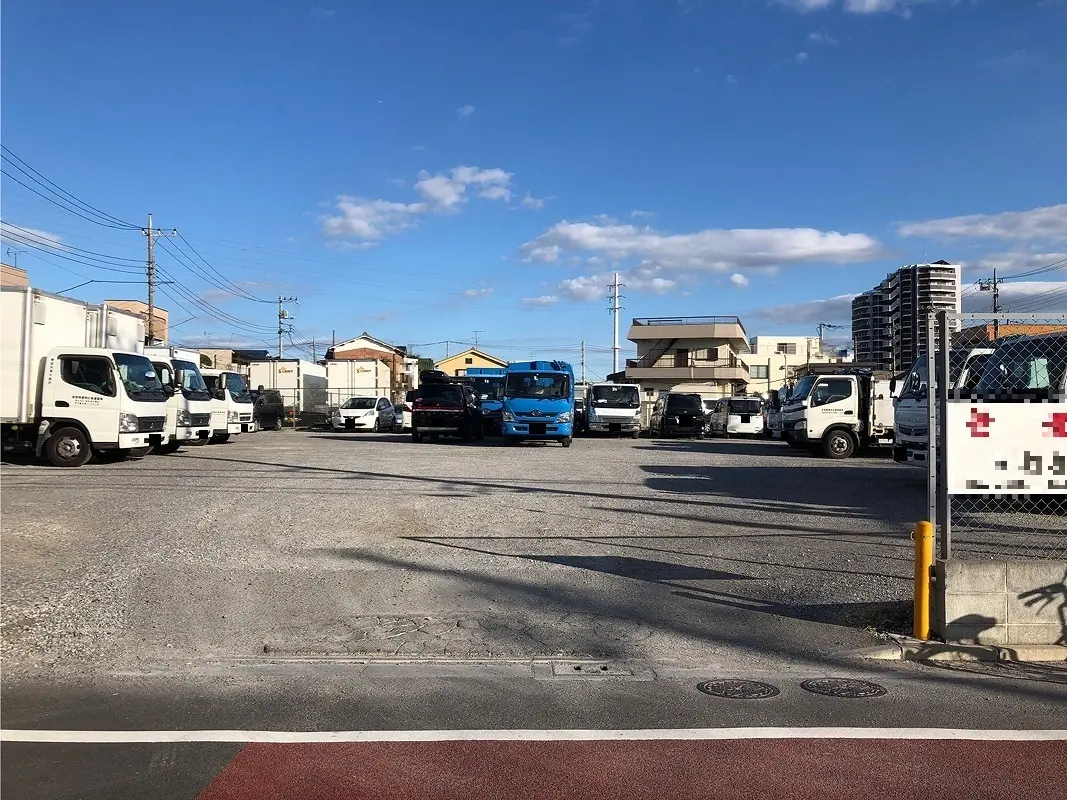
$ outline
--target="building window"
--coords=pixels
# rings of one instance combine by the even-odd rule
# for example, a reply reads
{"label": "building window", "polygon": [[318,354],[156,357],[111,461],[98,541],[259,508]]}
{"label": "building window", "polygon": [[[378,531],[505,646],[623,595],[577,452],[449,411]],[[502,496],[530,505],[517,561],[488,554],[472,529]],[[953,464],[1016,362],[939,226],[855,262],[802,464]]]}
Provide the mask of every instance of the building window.
{"label": "building window", "polygon": [[776,354],[795,355],[797,352],[797,347],[796,343],[788,343],[781,342],[777,343]]}
{"label": "building window", "polygon": [[471,357],[466,357],[464,363],[467,365],[473,365],[473,358]]}
{"label": "building window", "polygon": [[753,365],[750,369],[750,377],[753,379],[767,379],[769,376],[769,365]]}
{"label": "building window", "polygon": [[718,347],[714,348],[708,348],[705,355],[705,359],[710,362],[718,361]]}

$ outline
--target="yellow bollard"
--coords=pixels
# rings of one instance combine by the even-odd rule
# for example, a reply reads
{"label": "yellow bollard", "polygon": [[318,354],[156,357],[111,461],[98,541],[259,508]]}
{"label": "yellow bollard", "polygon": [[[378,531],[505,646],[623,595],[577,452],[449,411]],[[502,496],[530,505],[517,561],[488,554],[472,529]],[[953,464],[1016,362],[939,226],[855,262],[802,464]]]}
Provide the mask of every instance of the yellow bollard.
{"label": "yellow bollard", "polygon": [[930,612],[931,572],[933,564],[934,532],[933,526],[928,520],[916,523],[912,536],[914,544],[913,636],[924,641],[930,638]]}

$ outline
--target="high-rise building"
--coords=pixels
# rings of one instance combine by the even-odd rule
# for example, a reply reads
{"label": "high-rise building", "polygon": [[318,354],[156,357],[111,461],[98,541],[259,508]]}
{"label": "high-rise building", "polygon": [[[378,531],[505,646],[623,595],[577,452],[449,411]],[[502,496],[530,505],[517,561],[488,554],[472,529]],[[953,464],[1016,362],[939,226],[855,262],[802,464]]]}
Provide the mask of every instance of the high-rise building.
{"label": "high-rise building", "polygon": [[907,370],[927,350],[926,323],[928,313],[943,310],[960,313],[960,266],[939,261],[934,263],[905,265],[892,273],[876,287],[856,297],[852,302],[853,334],[856,361],[860,362],[877,363],[895,371]]}

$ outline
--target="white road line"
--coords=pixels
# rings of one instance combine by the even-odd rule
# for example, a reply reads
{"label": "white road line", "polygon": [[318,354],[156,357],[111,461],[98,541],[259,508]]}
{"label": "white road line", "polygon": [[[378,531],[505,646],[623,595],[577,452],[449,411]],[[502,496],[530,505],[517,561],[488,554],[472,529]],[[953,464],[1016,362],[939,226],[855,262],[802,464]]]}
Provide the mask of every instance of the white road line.
{"label": "white road line", "polygon": [[992,730],[970,729],[823,727],[799,728],[774,727],[731,728],[600,730],[563,729],[543,730],[475,730],[351,731],[252,731],[228,730],[152,731],[0,730],[0,741],[64,744],[114,743],[119,744],[207,742],[236,743],[346,743],[493,741],[620,741],[792,739],[881,739],[992,741],[1067,741],[1067,730]]}

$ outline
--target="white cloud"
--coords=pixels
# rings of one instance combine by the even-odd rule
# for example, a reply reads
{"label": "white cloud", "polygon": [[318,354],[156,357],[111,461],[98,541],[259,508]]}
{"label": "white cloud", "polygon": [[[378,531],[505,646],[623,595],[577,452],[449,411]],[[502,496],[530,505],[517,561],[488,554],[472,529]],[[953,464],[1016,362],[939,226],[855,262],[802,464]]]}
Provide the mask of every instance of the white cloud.
{"label": "white cloud", "polygon": [[964,238],[986,238],[1032,240],[1058,240],[1067,241],[1067,204],[1035,208],[1027,211],[1014,211],[991,214],[976,214],[917,222],[902,223],[897,229],[902,236],[914,236],[949,239]]}
{"label": "white cloud", "polygon": [[738,288],[746,288],[749,284],[749,279],[744,275],[740,273],[734,273],[730,278],[731,283]]}
{"label": "white cloud", "polygon": [[449,174],[432,175],[424,170],[419,175],[420,179],[415,185],[415,190],[438,210],[452,210],[466,201],[466,190],[471,186],[480,187],[479,195],[488,199],[509,199],[511,194],[508,188],[512,174],[498,168],[485,169],[469,166],[459,166],[452,169]]}
{"label": "white cloud", "polygon": [[797,63],[802,64],[806,63],[810,57],[807,52],[801,51],[803,52],[799,52],[795,55],[795,59]]}
{"label": "white cloud", "polygon": [[481,298],[490,296],[493,292],[492,287],[485,287],[481,288],[474,288],[468,289],[463,292],[463,296],[469,298]]}
{"label": "white cloud", "polygon": [[63,249],[62,239],[60,235],[39,229],[5,223],[0,223],[0,237],[12,243],[20,243],[56,249]]}
{"label": "white cloud", "polygon": [[655,216],[655,212],[645,210],[635,209],[630,212],[629,215],[630,218],[650,218]]}
{"label": "white cloud", "polygon": [[[1013,282],[1009,281],[1000,285],[1000,305],[1005,312],[1028,313],[1060,313],[1067,312],[1067,281],[1027,281]],[[962,299],[963,312],[986,312],[991,309],[992,297],[991,292],[968,292]]]}
{"label": "white cloud", "polygon": [[822,322],[851,324],[851,304],[856,294],[845,294],[831,298],[758,308],[745,313],[749,316],[771,323],[783,325],[808,326]]}
{"label": "white cloud", "polygon": [[1059,262],[1067,261],[1067,252],[1034,252],[1030,250],[1017,250],[1008,252],[990,253],[972,262],[968,262],[963,265],[965,272],[991,274],[994,269],[998,272],[998,277],[1004,277],[1046,266]]}
{"label": "white cloud", "polygon": [[832,46],[838,44],[837,40],[828,34],[822,31],[813,31],[808,35],[807,39],[814,44]]}
{"label": "white cloud", "polygon": [[521,202],[524,207],[537,210],[542,209],[545,205],[548,199],[544,198],[539,198],[532,196],[530,192],[527,192]]}
{"label": "white cloud", "polygon": [[[562,280],[557,287],[557,295],[580,302],[590,302],[607,299],[608,286],[613,280],[613,273],[602,273]],[[628,271],[620,272],[620,282],[628,292],[637,292],[653,294],[667,294],[677,289],[679,281],[663,277],[659,268],[639,267]]]}
{"label": "white cloud", "polygon": [[737,85],[739,81],[733,74],[727,74],[725,80],[728,84],[733,85]]}
{"label": "white cloud", "polygon": [[474,106],[468,104],[460,107],[456,110],[457,115],[461,120],[472,116],[476,110]]}
{"label": "white cloud", "polygon": [[548,306],[553,305],[559,302],[559,297],[552,295],[542,295],[542,296],[530,298],[523,298],[522,303],[529,306]]}
{"label": "white cloud", "polygon": [[348,236],[371,241],[379,241],[387,236],[412,226],[416,215],[423,213],[430,208],[424,203],[400,203],[379,199],[373,200],[347,195],[342,195],[337,198],[335,207],[339,214],[325,217],[322,221],[325,235],[333,237]]}
{"label": "white cloud", "polygon": [[471,166],[458,166],[446,173],[433,175],[422,171],[413,189],[423,198],[421,202],[406,203],[347,195],[339,195],[334,204],[337,213],[322,218],[323,232],[327,237],[352,237],[363,241],[360,247],[367,246],[414,225],[419,215],[434,212],[442,213],[458,211],[467,201],[468,188],[477,188],[479,196],[488,199],[509,201],[512,193],[509,187],[512,174],[498,168],[484,169]]}
{"label": "white cloud", "polygon": [[814,262],[855,263],[876,259],[884,254],[879,242],[866,234],[829,232],[808,228],[764,229],[709,229],[689,234],[668,234],[649,228],[609,221],[599,223],[563,221],[519,247],[527,261],[556,262],[563,253],[587,253],[615,259],[637,258],[646,266],[660,267],[667,270],[684,270],[722,272],[745,267],[750,268]]}
{"label": "white cloud", "polygon": [[312,8],[310,12],[312,17],[318,20],[328,20],[336,14],[336,9],[318,6]]}
{"label": "white cloud", "polygon": [[777,0],[778,4],[803,12],[811,12],[825,10],[840,5],[845,12],[857,14],[873,14],[899,10],[906,15],[910,15],[910,8],[914,6],[939,2],[952,2],[956,0],[839,0],[795,0]]}

